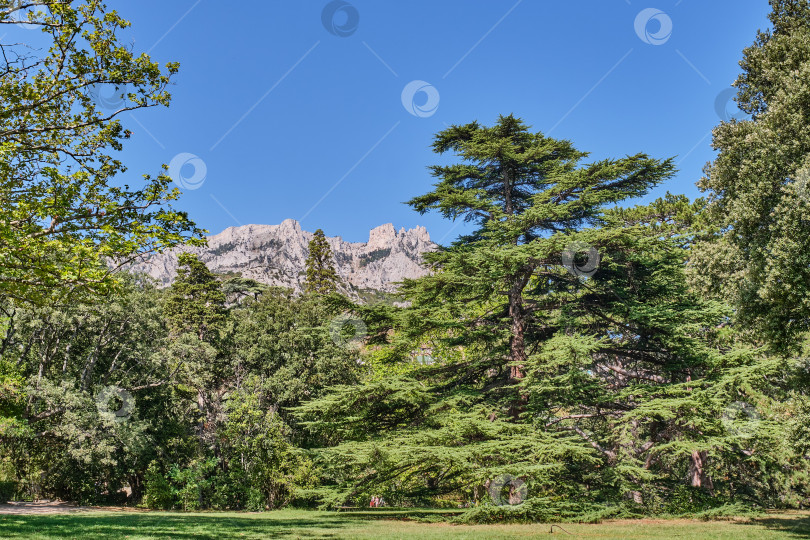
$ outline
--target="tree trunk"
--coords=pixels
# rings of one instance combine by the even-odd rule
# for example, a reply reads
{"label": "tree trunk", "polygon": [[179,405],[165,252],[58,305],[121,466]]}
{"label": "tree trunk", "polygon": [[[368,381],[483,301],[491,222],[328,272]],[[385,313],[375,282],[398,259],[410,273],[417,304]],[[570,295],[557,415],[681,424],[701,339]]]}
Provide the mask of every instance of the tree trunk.
{"label": "tree trunk", "polygon": [[199,415],[198,426],[197,424],[199,442],[201,447],[204,447],[205,443],[205,426],[207,418],[205,395],[203,389],[198,389],[197,404]]}
{"label": "tree trunk", "polygon": [[512,286],[508,293],[509,307],[509,316],[511,320],[510,355],[510,379],[515,380],[522,379],[525,375],[524,368],[527,358],[525,347],[526,315],[523,307],[522,296],[522,292],[527,283],[531,273],[528,272],[521,276],[519,275],[514,278]]}
{"label": "tree trunk", "polygon": [[689,473],[691,486],[696,487],[705,488],[711,493],[713,493],[713,483],[709,475],[706,473],[705,468],[706,462],[708,455],[707,451],[701,451],[693,450],[691,456],[691,461]]}
{"label": "tree trunk", "polygon": [[514,380],[522,379],[525,375],[524,366],[526,360],[525,345],[524,341],[525,325],[522,315],[514,314],[510,301],[510,316],[512,316],[512,335],[510,341],[510,378]]}

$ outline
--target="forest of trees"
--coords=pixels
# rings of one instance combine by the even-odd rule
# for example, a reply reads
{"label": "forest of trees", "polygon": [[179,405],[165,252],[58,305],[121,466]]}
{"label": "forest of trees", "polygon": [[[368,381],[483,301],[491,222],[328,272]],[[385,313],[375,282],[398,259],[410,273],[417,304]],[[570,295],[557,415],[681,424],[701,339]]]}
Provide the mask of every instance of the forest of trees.
{"label": "forest of trees", "polygon": [[[118,43],[115,31],[129,24],[99,3],[46,2],[39,20],[54,46],[40,57],[2,46],[7,62],[0,86],[0,361],[0,499],[54,497],[85,503],[123,503],[170,510],[366,506],[373,495],[395,506],[467,507],[461,519],[476,522],[676,514],[735,515],[759,508],[801,508],[810,504],[810,70],[810,4],[805,0],[771,0],[771,27],[743,51],[736,102],[747,118],[720,123],[712,134],[717,156],[698,182],[705,199],[670,194],[643,206],[637,201],[676,173],[672,157],[635,153],[594,161],[572,141],[550,138],[510,113],[485,124],[454,125],[436,134],[432,145],[444,164],[429,167],[435,187],[407,203],[415,210],[469,223],[469,232],[426,256],[429,275],[402,283],[395,302],[360,303],[344,294],[322,230],[311,241],[301,294],[238,277],[213,274],[195,255],[181,253],[176,281],[164,289],[125,266],[142,253],[204,242],[201,229],[169,204],[180,195],[166,176],[148,177],[135,189],[111,181],[125,166],[112,156],[129,135],[115,116],[129,109],[169,104],[166,88],[177,65],[162,66]],[[96,84],[128,85],[128,104],[112,114],[99,109],[83,90]]]}

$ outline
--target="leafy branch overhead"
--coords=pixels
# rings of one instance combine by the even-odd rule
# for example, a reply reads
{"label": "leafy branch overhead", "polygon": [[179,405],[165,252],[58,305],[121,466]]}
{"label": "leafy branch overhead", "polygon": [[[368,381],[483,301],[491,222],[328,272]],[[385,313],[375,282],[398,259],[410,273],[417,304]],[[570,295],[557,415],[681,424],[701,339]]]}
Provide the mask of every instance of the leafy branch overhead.
{"label": "leafy branch overhead", "polygon": [[[174,210],[171,204],[180,194],[166,174],[133,176],[115,155],[132,134],[120,121],[122,113],[169,104],[168,84],[180,66],[176,63],[159,64],[143,53],[139,54],[122,42],[120,35],[130,24],[99,0],[82,3],[52,0],[8,3],[0,10],[1,24],[15,24],[21,17],[38,28],[36,42],[46,41],[46,48],[34,47],[24,43],[0,44],[4,64],[0,72],[0,99],[4,104],[0,121],[0,292],[21,301],[47,302],[86,292],[102,293],[115,283],[110,271],[142,255],[186,242],[200,243],[202,233],[184,212]],[[118,92],[123,98],[112,106],[98,99],[98,95]]]}

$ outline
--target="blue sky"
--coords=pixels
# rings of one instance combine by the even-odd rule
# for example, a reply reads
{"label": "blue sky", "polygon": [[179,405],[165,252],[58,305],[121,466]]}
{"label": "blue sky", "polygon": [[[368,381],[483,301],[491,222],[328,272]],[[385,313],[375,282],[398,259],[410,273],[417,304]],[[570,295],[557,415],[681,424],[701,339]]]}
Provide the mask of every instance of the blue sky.
{"label": "blue sky", "polygon": [[[433,182],[425,167],[445,160],[430,151],[433,134],[451,124],[476,120],[489,125],[501,114],[515,113],[541,132],[571,140],[594,159],[643,152],[656,157],[677,156],[679,174],[646,199],[670,192],[699,196],[695,183],[712,154],[710,131],[719,121],[717,100],[737,76],[742,49],[752,43],[757,29],[767,27],[766,0],[655,0],[603,0],[555,2],[543,0],[412,0],[406,1],[358,0],[333,5],[323,0],[251,1],[232,4],[210,0],[140,0],[112,5],[133,24],[126,38],[160,62],[177,61],[182,65],[174,82],[172,107],[139,111],[121,118],[135,134],[124,153],[132,175],[155,171],[174,160],[186,185],[179,206],[213,234],[235,224],[278,223],[287,218],[300,219],[305,230],[321,229],[350,241],[365,241],[370,228],[390,221],[398,228],[425,225],[434,240],[449,243],[462,229],[436,216],[416,214],[402,202],[429,190]],[[403,89],[423,88],[403,105]],[[720,114],[734,113],[733,102],[726,110],[721,96]]]}

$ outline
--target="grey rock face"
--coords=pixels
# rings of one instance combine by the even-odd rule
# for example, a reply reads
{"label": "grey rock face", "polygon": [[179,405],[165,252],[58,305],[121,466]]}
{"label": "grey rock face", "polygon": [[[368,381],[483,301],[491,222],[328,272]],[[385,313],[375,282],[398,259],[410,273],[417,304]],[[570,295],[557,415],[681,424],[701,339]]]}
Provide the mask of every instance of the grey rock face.
{"label": "grey rock face", "polygon": [[[229,228],[219,234],[208,237],[208,246],[201,248],[183,246],[165,253],[152,255],[133,265],[131,270],[148,274],[164,286],[170,284],[177,274],[177,253],[183,251],[195,253],[212,271],[220,273],[234,273],[269,285],[289,287],[301,292],[305,277],[305,262],[308,255],[308,245],[314,233],[302,230],[298,221],[288,219],[277,225],[248,225]],[[340,236],[327,238],[335,260],[335,267],[342,280],[356,288],[391,292],[396,289],[396,283],[406,278],[416,278],[426,274],[427,270],[422,265],[422,253],[436,249],[425,228],[420,226],[409,230],[402,229],[396,231],[390,223],[371,229],[368,243],[352,243],[343,241]]]}

